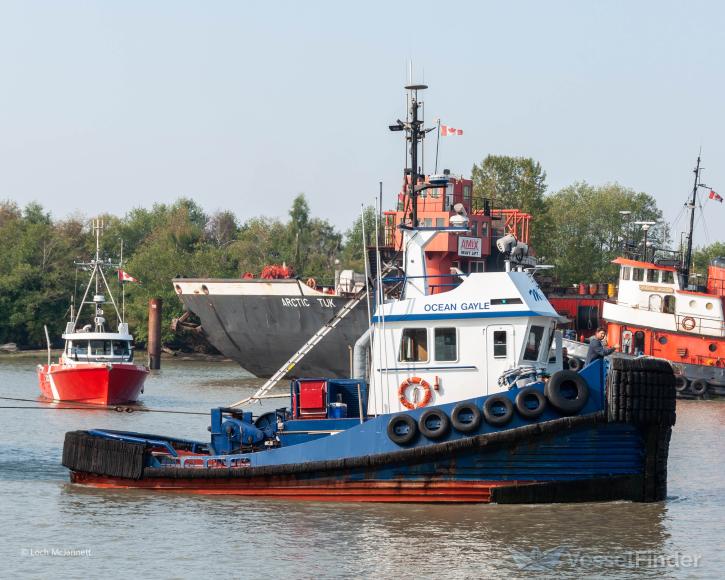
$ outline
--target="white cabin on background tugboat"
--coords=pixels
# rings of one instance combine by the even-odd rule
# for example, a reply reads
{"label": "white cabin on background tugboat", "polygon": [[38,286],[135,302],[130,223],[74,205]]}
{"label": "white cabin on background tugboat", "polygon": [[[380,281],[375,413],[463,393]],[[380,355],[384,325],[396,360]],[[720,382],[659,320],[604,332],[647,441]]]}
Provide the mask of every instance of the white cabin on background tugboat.
{"label": "white cabin on background tugboat", "polygon": [[725,259],[714,260],[708,270],[707,292],[684,289],[682,273],[675,267],[633,260],[620,257],[613,261],[620,266],[618,293],[615,300],[603,304],[603,318],[608,322],[608,343],[621,345],[621,352],[630,355],[646,355],[667,359],[673,363],[678,374],[678,392],[699,396],[709,393],[725,395],[725,320],[723,314],[723,299],[725,295]]}

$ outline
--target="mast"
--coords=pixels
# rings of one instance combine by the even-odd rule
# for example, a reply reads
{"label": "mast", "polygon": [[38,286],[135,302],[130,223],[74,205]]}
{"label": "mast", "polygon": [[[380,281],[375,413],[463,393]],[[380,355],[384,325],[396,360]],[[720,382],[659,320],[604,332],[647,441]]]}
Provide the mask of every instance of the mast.
{"label": "mast", "polygon": [[406,123],[398,119],[396,124],[388,126],[391,131],[406,131],[406,139],[409,143],[410,163],[410,167],[406,169],[406,174],[410,175],[410,182],[407,187],[410,193],[411,205],[411,224],[414,228],[418,226],[417,201],[417,197],[419,192],[417,188],[418,180],[418,147],[424,138],[427,131],[422,128],[423,122],[418,116],[421,103],[418,98],[418,91],[428,89],[427,85],[419,84],[415,85],[409,85],[404,88],[410,92],[408,118]]}
{"label": "mast", "polygon": [[687,248],[682,271],[683,281],[683,287],[686,289],[689,285],[689,278],[691,265],[693,238],[694,222],[697,190],[699,186],[700,168],[700,154],[698,154],[696,167],[693,171],[695,175],[692,193],[692,197],[688,204],[690,211],[689,229],[687,235]]}

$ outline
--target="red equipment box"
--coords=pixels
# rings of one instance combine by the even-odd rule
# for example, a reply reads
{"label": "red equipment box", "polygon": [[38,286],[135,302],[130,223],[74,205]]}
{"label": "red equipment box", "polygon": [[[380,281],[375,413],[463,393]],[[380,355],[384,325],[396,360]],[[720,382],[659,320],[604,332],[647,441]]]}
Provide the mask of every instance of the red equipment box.
{"label": "red equipment box", "polygon": [[327,381],[321,380],[299,380],[299,414],[300,418],[326,418],[327,414]]}

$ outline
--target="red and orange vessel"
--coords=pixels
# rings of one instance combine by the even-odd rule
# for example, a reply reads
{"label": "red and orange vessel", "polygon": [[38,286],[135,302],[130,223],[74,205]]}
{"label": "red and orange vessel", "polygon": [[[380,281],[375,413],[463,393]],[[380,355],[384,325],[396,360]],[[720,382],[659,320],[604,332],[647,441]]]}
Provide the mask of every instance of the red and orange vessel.
{"label": "red and orange vessel", "polygon": [[[133,363],[133,338],[117,307],[102,268],[120,268],[120,264],[115,264],[100,259],[100,234],[104,224],[100,220],[93,223],[96,234],[96,256],[92,261],[78,265],[91,269],[91,275],[77,314],[71,309],[71,317],[62,336],[65,342],[63,352],[57,363],[51,363],[49,351],[48,363],[37,367],[40,389],[43,397],[55,401],[76,402],[103,405],[135,402],[143,391],[144,382],[149,371],[147,367]],[[118,321],[117,332],[107,332],[103,308],[107,297],[101,292],[105,287]],[[85,325],[78,330],[79,319],[85,305],[90,305],[94,310],[93,323]],[[92,297],[88,301],[93,287]]]}

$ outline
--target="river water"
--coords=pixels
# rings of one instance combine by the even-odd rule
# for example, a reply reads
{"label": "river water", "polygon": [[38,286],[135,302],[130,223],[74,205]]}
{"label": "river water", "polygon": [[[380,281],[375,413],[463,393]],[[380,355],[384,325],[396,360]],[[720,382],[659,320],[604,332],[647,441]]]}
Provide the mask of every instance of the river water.
{"label": "river water", "polygon": [[[65,431],[98,427],[160,433],[207,440],[208,416],[143,412],[119,413],[111,411],[7,408],[12,406],[45,407],[36,403],[0,400],[0,545],[0,578],[199,578],[218,574],[225,578],[448,577],[452,578],[607,577],[717,578],[725,575],[725,402],[680,401],[671,447],[668,500],[657,504],[610,503],[521,506],[473,505],[452,506],[320,503],[215,496],[173,495],[136,491],[91,490],[71,485],[60,462]],[[203,411],[241,399],[261,384],[233,364],[165,360],[163,369],[149,377],[142,403],[147,409]],[[37,395],[34,358],[0,358],[0,396],[34,399]]]}

